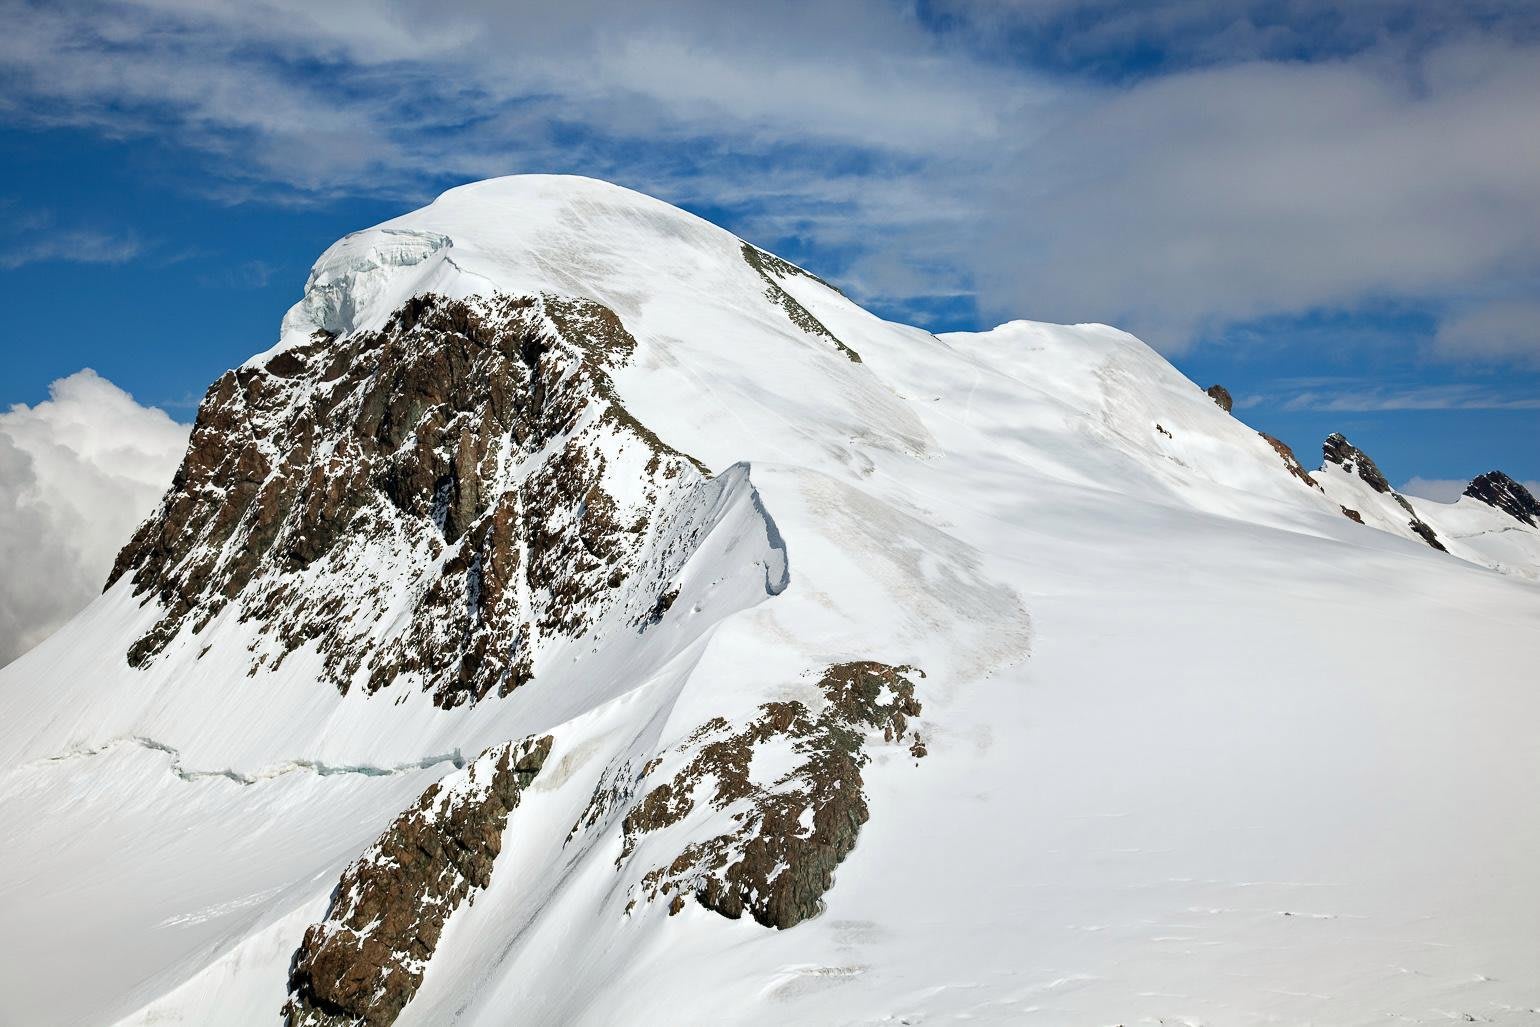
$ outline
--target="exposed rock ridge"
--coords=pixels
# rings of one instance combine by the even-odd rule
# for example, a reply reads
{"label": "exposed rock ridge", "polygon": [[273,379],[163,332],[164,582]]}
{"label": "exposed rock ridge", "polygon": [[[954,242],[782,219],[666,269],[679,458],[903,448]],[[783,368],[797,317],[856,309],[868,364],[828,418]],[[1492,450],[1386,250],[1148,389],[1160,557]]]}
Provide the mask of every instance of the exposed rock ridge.
{"label": "exposed rock ridge", "polygon": [[780,279],[795,275],[805,277],[831,288],[826,282],[814,275],[748,243],[743,243],[741,249],[745,262],[759,274],[766,284],[766,298],[783,308],[791,322],[806,333],[826,338],[852,362],[862,363],[860,355],[848,346],[780,285]]}
{"label": "exposed rock ridge", "polygon": [[[837,866],[851,850],[869,813],[862,775],[876,745],[890,744],[918,760],[927,748],[908,722],[922,712],[914,696],[913,669],[869,661],[830,665],[819,681],[821,708],[796,700],[765,703],[748,723],[736,727],[721,717],[708,721],[677,746],[653,759],[632,782],[617,774],[622,803],[634,791],[646,790],[622,820],[624,844],[616,866],[651,865],[633,890],[632,905],[667,897],[671,914],[683,908],[687,896],[732,920],[747,914],[765,927],[788,928],[817,913]],[[602,789],[573,833],[598,820],[618,799]],[[661,866],[654,862],[658,852],[676,852]],[[724,813],[733,826],[724,832],[718,826]]]}
{"label": "exposed rock ridge", "polygon": [[[1375,492],[1389,497],[1408,517],[1406,528],[1433,549],[1448,553],[1447,548],[1430,525],[1423,521],[1409,500],[1393,489],[1374,461],[1339,433],[1331,433],[1323,444],[1323,455],[1327,463],[1339,465],[1345,473],[1354,473]],[[1362,525],[1361,514],[1344,506],[1342,510],[1345,516]]]}
{"label": "exposed rock ridge", "polygon": [[1432,527],[1418,517],[1414,515],[1408,524],[1409,528],[1427,544],[1438,551],[1447,552],[1447,548],[1441,541]]}
{"label": "exposed rock ridge", "polygon": [[290,1027],[381,1027],[393,1023],[418,989],[448,919],[475,889],[487,888],[511,811],[519,805],[522,793],[541,770],[552,748],[551,736],[492,747],[462,770],[429,787],[414,806],[398,816],[380,838],[343,872],[325,920],[308,927],[291,966],[289,999],[282,1010]]}
{"label": "exposed rock ridge", "polygon": [[612,310],[591,301],[549,296],[491,296],[456,302],[425,294],[403,304],[383,329],[337,338],[318,332],[312,342],[221,376],[202,403],[186,457],[161,507],[121,552],[108,583],[131,573],[135,592],[162,605],[163,616],[128,652],[134,666],[153,658],[185,627],[198,631],[237,597],[241,616],[262,625],[251,672],[313,641],[324,659],[324,676],[343,692],[358,680],[372,692],[409,673],[445,707],[508,691],[532,676],[532,655],[543,638],[578,636],[615,601],[641,602],[638,618],[653,604],[681,553],[668,553],[654,581],[625,589],[657,544],[657,528],[707,473],[702,464],[666,444],[631,415],[616,397],[609,373],[629,360],[637,343]]}
{"label": "exposed rock ridge", "polygon": [[1356,469],[1358,476],[1375,491],[1382,494],[1394,494],[1388,481],[1372,459],[1350,443],[1341,433],[1331,433],[1323,444],[1323,456],[1327,462],[1337,464],[1350,473]]}
{"label": "exposed rock ridge", "polygon": [[1281,440],[1265,432],[1257,433],[1270,445],[1279,456],[1291,474],[1305,484],[1320,491],[1321,487],[1298,460],[1291,447]]}
{"label": "exposed rock ridge", "polygon": [[1472,480],[1462,495],[1476,499],[1508,514],[1521,522],[1534,527],[1540,527],[1540,503],[1526,487],[1500,471],[1495,470],[1481,475]]}

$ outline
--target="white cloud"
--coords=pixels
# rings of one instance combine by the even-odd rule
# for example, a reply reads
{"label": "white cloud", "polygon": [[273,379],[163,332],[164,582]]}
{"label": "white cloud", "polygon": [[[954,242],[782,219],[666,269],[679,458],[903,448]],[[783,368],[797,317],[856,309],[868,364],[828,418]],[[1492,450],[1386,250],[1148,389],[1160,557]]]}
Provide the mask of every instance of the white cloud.
{"label": "white cloud", "polygon": [[137,239],[126,236],[121,237],[90,230],[67,229],[31,233],[0,248],[0,269],[13,270],[28,264],[52,261],[83,263],[121,264],[131,260],[142,251]]}
{"label": "white cloud", "polygon": [[1206,330],[1250,318],[1353,306],[1377,298],[1427,299],[1504,281],[1522,281],[1540,266],[1540,145],[1530,98],[1540,92],[1540,48],[1472,39],[1430,51],[1412,68],[1376,54],[1322,63],[1252,63],[1171,75],[1107,94],[1027,153],[1027,173],[1002,187],[1017,203],[990,243],[998,270],[986,285],[995,302],[1053,320],[1107,320],[1127,326],[1166,350],[1181,349]]}
{"label": "white cloud", "polygon": [[[1319,0],[1179,0],[1131,7],[1102,0],[942,4],[965,27],[936,33],[909,6],[881,0],[761,5],[704,0],[627,4],[589,0],[550,5],[404,0],[387,8],[354,0],[318,5],[292,0],[111,0],[80,12],[67,4],[12,7],[0,51],[8,86],[0,118],[170,139],[209,154],[211,194],[309,200],[362,191],[417,202],[446,181],[528,171],[579,171],[727,213],[734,228],[771,245],[789,236],[843,256],[842,279],[859,298],[899,301],[932,281],[931,295],[976,294],[985,316],[1120,323],[1170,352],[1238,321],[1400,302],[1455,309],[1435,348],[1452,359],[1531,360],[1533,341],[1470,303],[1474,295],[1532,297],[1540,271],[1540,139],[1531,98],[1540,94],[1540,17],[1525,3],[1485,0],[1466,5],[1387,0],[1344,6]],[[1167,54],[1157,73],[1109,86],[1079,72],[1115,52]]]}
{"label": "white cloud", "polygon": [[87,368],[50,385],[50,399],[31,407],[19,403],[0,415],[0,569],[0,666],[8,662],[49,635],[100,592],[117,552],[168,486],[186,445],[189,430],[156,408],[141,406],[127,393]]}
{"label": "white cloud", "polygon": [[1125,0],[933,0],[938,9],[957,18],[983,44],[1003,36],[1012,40],[1024,33],[1045,61],[1064,67],[1106,66],[1108,54],[1135,52],[1143,58],[1133,71],[1146,75],[1166,67],[1223,65],[1257,59],[1298,60],[1303,53],[1340,57],[1364,51],[1395,37],[1412,47],[1478,29],[1532,37],[1540,26],[1540,13],[1529,0],[1357,0],[1157,0],[1129,3]]}
{"label": "white cloud", "polygon": [[6,215],[0,222],[0,270],[12,270],[33,263],[57,261],[80,263],[118,264],[127,262],[140,254],[143,248],[138,239],[131,235],[75,226],[59,226],[51,210],[19,212],[12,209],[13,202],[0,199],[0,208]]}
{"label": "white cloud", "polygon": [[1469,483],[1467,481],[1450,479],[1428,479],[1418,476],[1409,480],[1399,487],[1398,491],[1413,497],[1426,499],[1441,503],[1452,503],[1458,500]]}
{"label": "white cloud", "polygon": [[1458,360],[1475,358],[1479,359],[1540,361],[1540,300],[1511,300],[1492,302],[1463,310],[1443,322],[1439,327],[1435,341],[1436,352],[1445,358]]}
{"label": "white cloud", "polygon": [[567,127],[652,147],[708,136],[731,139],[733,152],[746,155],[780,143],[856,145],[891,153],[930,155],[945,147],[982,146],[1018,129],[1018,113],[1034,96],[1031,78],[951,54],[885,0],[765,6],[689,2],[660,8],[579,1],[539,11],[524,5],[408,2],[386,9],[366,4],[239,3],[148,0],[94,5],[88,13],[50,6],[23,6],[10,12],[0,54],[15,100],[0,99],[0,113],[32,123],[84,126],[111,132],[168,135],[220,158],[224,174],[252,181],[279,182],[303,193],[409,190],[431,176],[479,177],[573,159],[587,148]]}

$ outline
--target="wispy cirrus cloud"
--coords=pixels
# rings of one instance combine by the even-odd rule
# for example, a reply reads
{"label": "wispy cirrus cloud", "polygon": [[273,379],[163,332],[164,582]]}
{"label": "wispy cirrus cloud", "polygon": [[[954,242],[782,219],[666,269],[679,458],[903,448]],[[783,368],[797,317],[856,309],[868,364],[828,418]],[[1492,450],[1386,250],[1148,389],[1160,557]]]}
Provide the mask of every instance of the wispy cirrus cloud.
{"label": "wispy cirrus cloud", "polygon": [[1540,396],[1513,394],[1489,385],[1450,383],[1444,384],[1394,386],[1327,384],[1302,389],[1266,400],[1248,397],[1248,406],[1271,405],[1285,411],[1360,413],[1401,411],[1476,410],[1540,410]]}
{"label": "wispy cirrus cloud", "polygon": [[13,215],[6,227],[0,229],[0,269],[12,270],[31,264],[49,262],[66,262],[90,264],[121,264],[138,256],[145,250],[139,239],[130,233],[116,233],[88,228],[58,226],[49,212],[35,212],[18,217]]}
{"label": "wispy cirrus cloud", "polygon": [[1440,324],[1434,342],[1435,353],[1444,358],[1457,361],[1474,359],[1498,362],[1512,361],[1540,363],[1540,299],[1507,299],[1472,305],[1461,309]]}
{"label": "wispy cirrus cloud", "polygon": [[199,284],[211,288],[236,289],[241,290],[260,289],[266,286],[281,269],[273,264],[259,260],[247,260],[231,266],[214,268],[200,273],[198,277]]}

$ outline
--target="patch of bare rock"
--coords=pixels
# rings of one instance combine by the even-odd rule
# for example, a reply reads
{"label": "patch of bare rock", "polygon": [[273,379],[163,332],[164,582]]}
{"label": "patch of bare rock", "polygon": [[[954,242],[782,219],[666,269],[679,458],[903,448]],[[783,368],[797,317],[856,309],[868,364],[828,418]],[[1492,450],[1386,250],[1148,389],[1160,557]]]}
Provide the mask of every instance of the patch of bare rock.
{"label": "patch of bare rock", "polygon": [[283,1011],[290,1027],[387,1027],[416,993],[448,919],[474,890],[487,888],[511,812],[518,806],[523,792],[539,773],[553,745],[550,736],[490,748],[458,774],[429,787],[415,805],[401,814],[371,847],[344,871],[325,919],[307,929],[291,965],[289,998]]}
{"label": "patch of bare rock", "polygon": [[[766,927],[789,928],[816,914],[840,863],[852,849],[869,812],[862,775],[876,745],[899,745],[915,760],[926,755],[925,743],[909,722],[922,712],[914,694],[913,669],[866,661],[831,665],[817,683],[823,699],[821,709],[796,700],[763,704],[750,722],[736,726],[721,718],[708,721],[671,752],[652,761],[643,771],[644,795],[624,816],[624,848],[616,866],[624,866],[643,838],[691,819],[700,804],[729,814],[732,829],[686,844],[669,863],[647,870],[631,903],[666,900],[672,914],[680,911],[688,897],[732,920],[747,915]],[[769,780],[758,779],[752,772],[755,756],[774,746],[789,746],[791,755],[786,768]]]}
{"label": "patch of bare rock", "polygon": [[[225,374],[213,385],[200,407],[189,450],[162,505],[120,553],[108,583],[130,575],[135,593],[158,604],[163,615],[128,651],[131,665],[147,664],[183,630],[198,631],[232,602],[262,633],[250,670],[278,665],[292,650],[313,642],[324,659],[323,676],[343,692],[359,682],[372,693],[408,673],[443,707],[509,692],[531,677],[530,653],[537,635],[579,636],[639,569],[639,554],[670,498],[707,475],[704,466],[669,446],[629,414],[614,392],[609,373],[629,359],[637,343],[612,310],[591,301],[545,296],[492,295],[459,302],[424,294],[405,303],[382,329],[336,338],[319,331],[311,343]],[[411,553],[412,581],[370,571]],[[611,468],[615,451],[643,453],[635,468]],[[625,507],[615,495],[632,495],[640,472],[641,500]]]}

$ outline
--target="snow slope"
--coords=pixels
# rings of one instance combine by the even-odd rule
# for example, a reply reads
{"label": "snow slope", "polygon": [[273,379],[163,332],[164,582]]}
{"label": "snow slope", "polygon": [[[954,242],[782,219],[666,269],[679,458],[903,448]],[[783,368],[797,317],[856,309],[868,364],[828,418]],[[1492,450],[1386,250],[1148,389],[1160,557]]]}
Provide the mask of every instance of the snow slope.
{"label": "snow slope", "polygon": [[[635,419],[712,472],[690,491],[689,555],[672,580],[679,593],[651,628],[603,614],[584,636],[538,647],[532,681],[508,694],[443,710],[409,680],[339,695],[313,646],[247,675],[259,628],[237,600],[138,670],[123,655],[160,614],[124,577],[66,628],[0,673],[0,808],[13,828],[0,845],[0,904],[14,924],[0,958],[0,1023],[278,1023],[300,937],[325,915],[340,873],[427,787],[493,744],[549,733],[552,751],[509,818],[487,887],[453,912],[399,1023],[912,1023],[965,1018],[1008,1023],[1532,1023],[1540,1013],[1540,877],[1536,663],[1540,656],[1539,549],[1473,499],[1425,514],[1454,554],[1341,516],[1342,494],[1293,477],[1274,449],[1133,337],[1110,328],[1013,322],[987,333],[938,336],[878,319],[824,284],[659,201],[592,180],[534,176],[479,182],[329,248],[258,370],[326,330],[342,340],[383,328],[411,296],[565,295],[612,309],[638,343],[613,388]],[[915,667],[916,739],[870,737],[860,780],[871,812],[814,917],[782,931],[645,896],[645,873],[732,822],[696,784],[692,813],[650,833],[627,824],[627,805],[690,758],[692,740],[714,717],[739,726],[774,701],[825,709],[818,676],[847,660]],[[747,777],[769,789],[798,761],[795,743],[755,747]]]}

